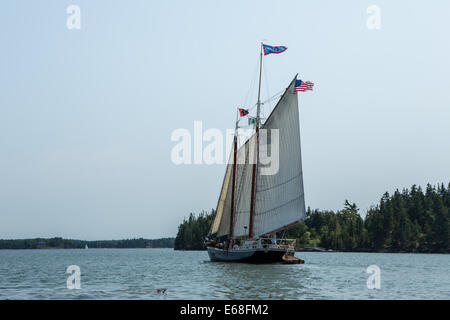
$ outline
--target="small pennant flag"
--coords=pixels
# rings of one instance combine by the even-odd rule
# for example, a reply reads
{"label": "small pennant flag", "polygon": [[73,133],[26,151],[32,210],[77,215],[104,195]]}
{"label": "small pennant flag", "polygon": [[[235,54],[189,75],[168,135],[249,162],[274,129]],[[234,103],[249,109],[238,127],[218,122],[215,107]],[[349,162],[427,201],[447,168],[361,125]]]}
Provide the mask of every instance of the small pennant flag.
{"label": "small pennant flag", "polygon": [[243,117],[249,114],[249,111],[247,109],[239,108],[239,112],[241,117]]}
{"label": "small pennant flag", "polygon": [[264,55],[272,54],[278,54],[283,52],[287,50],[287,47],[283,46],[271,46],[263,44],[263,49]]}
{"label": "small pennant flag", "polygon": [[309,81],[296,80],[295,87],[295,92],[303,92],[308,90],[312,91],[313,89],[314,83],[313,83]]}

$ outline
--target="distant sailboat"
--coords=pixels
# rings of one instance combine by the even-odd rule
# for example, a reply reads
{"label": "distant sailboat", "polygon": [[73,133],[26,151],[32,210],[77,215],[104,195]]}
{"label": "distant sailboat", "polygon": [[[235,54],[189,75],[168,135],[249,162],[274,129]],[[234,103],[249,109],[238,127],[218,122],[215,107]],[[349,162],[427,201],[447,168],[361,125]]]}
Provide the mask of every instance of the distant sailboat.
{"label": "distant sailboat", "polygon": [[[294,257],[295,240],[289,239],[276,239],[276,233],[296,224],[306,216],[302,172],[298,99],[296,90],[296,76],[291,82],[265,122],[261,124],[260,111],[261,103],[260,99],[262,60],[262,50],[260,60],[260,70],[256,120],[254,134],[238,149],[237,144],[237,136],[238,122],[236,128],[232,151],[230,156],[220,194],[215,217],[206,240],[206,244],[209,256],[212,261],[247,262],[264,263],[299,260]],[[260,140],[260,129],[279,129],[279,169],[277,173],[272,175],[261,175],[261,169],[265,166],[260,162],[259,151],[260,147],[266,148],[269,154],[271,149],[271,144]],[[256,161],[249,160],[253,156]]]}
{"label": "distant sailboat", "polygon": [[85,244],[85,250],[89,249],[88,248],[88,246],[89,245]]}

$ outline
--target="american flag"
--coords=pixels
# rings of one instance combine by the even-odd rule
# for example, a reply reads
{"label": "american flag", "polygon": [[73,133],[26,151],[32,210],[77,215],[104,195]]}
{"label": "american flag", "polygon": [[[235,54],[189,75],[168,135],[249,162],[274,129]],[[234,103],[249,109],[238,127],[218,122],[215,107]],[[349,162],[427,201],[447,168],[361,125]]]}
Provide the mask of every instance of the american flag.
{"label": "american flag", "polygon": [[299,91],[303,92],[308,90],[312,91],[314,85],[315,84],[309,81],[296,80],[295,87],[295,92],[299,92]]}

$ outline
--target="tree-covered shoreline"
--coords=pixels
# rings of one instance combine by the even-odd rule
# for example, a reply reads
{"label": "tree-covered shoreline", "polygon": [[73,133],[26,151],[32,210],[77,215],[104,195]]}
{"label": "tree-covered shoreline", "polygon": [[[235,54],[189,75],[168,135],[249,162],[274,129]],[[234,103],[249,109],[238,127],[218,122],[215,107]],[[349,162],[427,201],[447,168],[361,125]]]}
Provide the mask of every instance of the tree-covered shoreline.
{"label": "tree-covered shoreline", "polygon": [[91,241],[68,239],[64,239],[60,237],[56,237],[52,238],[44,238],[22,239],[0,239],[0,249],[84,249],[87,244],[89,249],[94,248],[174,248],[174,238],[148,239],[140,238],[134,239],[112,240],[97,240]]}
{"label": "tree-covered shoreline", "polygon": [[[346,200],[343,209],[336,212],[330,210],[308,209],[306,219],[286,231],[279,233],[280,237],[297,239],[296,246],[301,247],[320,247],[337,251],[360,252],[402,252],[425,253],[450,253],[450,182],[447,188],[442,184],[435,186],[428,184],[424,192],[420,186],[413,185],[410,189],[397,190],[391,195],[386,192],[382,197],[377,205],[370,208],[363,219],[356,205]],[[177,236],[175,240],[175,250],[205,250],[203,240],[216,213],[212,209],[211,213],[202,212],[198,217],[192,214],[180,224]]]}
{"label": "tree-covered shoreline", "polygon": [[211,223],[213,222],[215,215],[215,211],[213,208],[210,213],[203,211],[197,216],[190,212],[188,219],[184,219],[183,223],[179,224],[178,231],[174,244],[174,250],[205,250],[204,243],[205,237],[209,231]]}

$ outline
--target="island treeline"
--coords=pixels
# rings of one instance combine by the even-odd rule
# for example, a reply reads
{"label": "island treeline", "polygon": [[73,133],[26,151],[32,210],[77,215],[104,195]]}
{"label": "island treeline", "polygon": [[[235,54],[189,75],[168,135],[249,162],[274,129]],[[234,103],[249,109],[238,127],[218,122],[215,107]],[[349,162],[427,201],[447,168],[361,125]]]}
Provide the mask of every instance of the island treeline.
{"label": "island treeline", "polygon": [[24,239],[10,240],[0,240],[0,249],[78,249],[85,248],[86,244],[90,248],[174,248],[174,238],[149,239],[139,238],[135,239],[113,240],[88,241],[82,240],[64,239],[59,237],[45,239],[45,238]]}
{"label": "island treeline", "polygon": [[[279,233],[279,237],[296,238],[298,247],[318,247],[341,251],[410,252],[450,252],[450,182],[447,188],[442,184],[435,186],[428,184],[424,191],[420,186],[413,185],[411,189],[397,190],[391,195],[386,192],[382,197],[377,205],[369,209],[363,219],[356,204],[346,201],[343,209],[336,212],[330,211],[312,210],[308,207],[306,219],[286,231]],[[204,249],[203,240],[215,215],[214,209],[210,214],[203,212],[197,217],[192,214],[180,224],[175,243],[175,249],[184,250],[195,250]]]}
{"label": "island treeline", "polygon": [[210,226],[214,219],[215,215],[215,211],[213,208],[209,214],[205,211],[202,211],[197,217],[192,213],[190,213],[189,217],[182,222],[179,226],[177,235],[175,239],[174,246],[174,250],[200,250],[205,249],[203,242],[206,236],[209,231]]}

